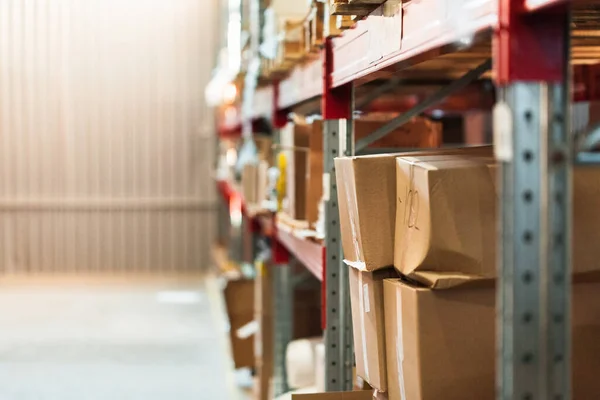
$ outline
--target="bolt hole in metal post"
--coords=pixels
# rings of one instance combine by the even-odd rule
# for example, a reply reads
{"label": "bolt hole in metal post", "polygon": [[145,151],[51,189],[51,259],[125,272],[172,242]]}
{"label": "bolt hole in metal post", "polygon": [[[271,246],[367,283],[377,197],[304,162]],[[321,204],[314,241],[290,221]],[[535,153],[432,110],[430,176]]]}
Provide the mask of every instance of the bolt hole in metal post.
{"label": "bolt hole in metal post", "polygon": [[522,358],[522,362],[525,364],[530,364],[533,360],[533,353],[529,352],[527,352],[523,354]]}

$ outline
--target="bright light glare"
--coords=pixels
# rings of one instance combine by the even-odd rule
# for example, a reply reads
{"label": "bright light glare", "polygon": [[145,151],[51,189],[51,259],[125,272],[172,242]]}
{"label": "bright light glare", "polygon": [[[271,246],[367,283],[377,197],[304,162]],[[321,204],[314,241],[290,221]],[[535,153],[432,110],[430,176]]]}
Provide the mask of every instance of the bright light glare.
{"label": "bright light glare", "polygon": [[224,103],[228,104],[232,104],[235,100],[237,95],[237,88],[234,83],[229,83],[224,87],[223,92],[223,97]]}
{"label": "bright light glare", "polygon": [[231,167],[234,166],[237,160],[237,153],[236,149],[232,148],[231,148],[227,150],[226,155],[227,164]]}

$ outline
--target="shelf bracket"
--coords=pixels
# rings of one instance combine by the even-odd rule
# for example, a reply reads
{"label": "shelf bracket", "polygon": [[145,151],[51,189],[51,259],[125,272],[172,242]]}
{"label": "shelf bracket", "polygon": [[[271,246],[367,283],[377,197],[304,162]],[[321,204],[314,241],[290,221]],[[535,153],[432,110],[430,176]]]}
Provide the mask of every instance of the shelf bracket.
{"label": "shelf bracket", "polygon": [[488,59],[477,67],[438,91],[427,98],[422,102],[403,114],[393,119],[385,125],[376,130],[368,136],[356,142],[356,151],[360,152],[370,145],[384,137],[396,129],[427,110],[450,95],[464,88],[483,74],[492,68],[492,59]]}

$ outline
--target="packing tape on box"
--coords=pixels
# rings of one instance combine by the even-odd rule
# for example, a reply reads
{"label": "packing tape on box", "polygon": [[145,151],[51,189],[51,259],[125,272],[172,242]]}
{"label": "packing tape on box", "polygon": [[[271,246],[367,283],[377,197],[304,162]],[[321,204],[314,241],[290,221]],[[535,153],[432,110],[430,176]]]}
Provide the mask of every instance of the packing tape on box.
{"label": "packing tape on box", "polygon": [[397,308],[396,312],[397,316],[397,336],[396,340],[398,371],[398,379],[400,390],[401,399],[406,400],[405,383],[404,379],[403,366],[404,357],[403,338],[402,313],[402,300],[401,295],[398,291],[397,296]]}
{"label": "packing tape on box", "polygon": [[370,383],[369,373],[369,369],[367,353],[366,333],[365,322],[365,311],[368,312],[370,311],[370,307],[365,307],[365,301],[369,302],[368,301],[368,284],[363,285],[363,274],[359,272],[359,296],[360,318],[360,324],[361,328],[363,360],[365,376],[364,378]]}
{"label": "packing tape on box", "polygon": [[[360,243],[361,243],[358,216],[358,203],[355,186],[350,190],[349,185],[355,185],[354,177],[347,177],[342,167],[338,172],[338,173],[342,179],[343,184],[341,189],[344,193],[347,203],[347,213],[352,235],[352,241],[355,253],[356,263],[363,259],[361,252]],[[360,270],[366,270],[366,265],[361,268],[357,268]],[[355,213],[351,210],[356,210],[356,213]]]}
{"label": "packing tape on box", "polygon": [[351,267],[360,271],[367,271],[366,267],[366,263],[361,261],[352,261],[345,259],[342,261],[347,265]]}

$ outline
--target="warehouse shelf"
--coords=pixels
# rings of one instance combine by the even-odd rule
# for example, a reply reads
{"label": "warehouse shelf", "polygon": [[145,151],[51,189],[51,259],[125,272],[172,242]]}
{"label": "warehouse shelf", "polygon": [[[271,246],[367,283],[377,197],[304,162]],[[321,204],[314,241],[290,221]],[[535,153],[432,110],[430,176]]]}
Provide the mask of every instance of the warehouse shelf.
{"label": "warehouse shelf", "polygon": [[325,249],[323,245],[307,238],[294,232],[294,230],[285,224],[278,222],[276,224],[276,238],[288,251],[293,257],[299,261],[318,279],[322,281],[323,279]]}
{"label": "warehouse shelf", "polygon": [[335,61],[332,73],[332,86],[336,87],[346,83],[366,78],[373,79],[379,76],[375,73],[379,71],[390,72],[469,46],[476,40],[477,36],[489,31],[498,21],[496,0],[467,0],[460,2],[452,0],[403,2],[403,10],[398,10],[391,16],[382,16],[383,6],[376,10],[367,19],[357,22],[354,29],[347,30],[341,37],[333,39],[333,56]]}
{"label": "warehouse shelf", "polygon": [[242,214],[251,219],[255,219],[265,225],[265,229],[268,227],[264,219],[265,216],[273,215],[271,211],[254,204],[248,204],[245,200],[241,192],[234,183],[224,180],[217,180],[216,182],[218,191],[224,200],[229,201],[234,198],[240,202],[241,210]]}
{"label": "warehouse shelf", "polygon": [[254,97],[252,102],[249,108],[251,114],[243,119],[248,119],[255,120],[261,118],[270,118],[272,114],[274,105],[273,103],[274,99],[274,88],[272,84],[269,84],[258,87],[254,93]]}
{"label": "warehouse shelf", "polygon": [[[288,266],[288,258],[295,258],[323,283],[323,315],[326,346],[326,383],[328,391],[346,390],[351,379],[352,343],[346,333],[351,329],[351,318],[339,311],[346,310],[348,271],[342,263],[340,225],[333,157],[352,153],[369,144],[369,140],[351,141],[352,134],[340,139],[342,132],[351,133],[354,111],[402,113],[388,125],[375,131],[375,138],[381,138],[411,117],[428,113],[433,109],[460,113],[475,109],[491,110],[494,104],[501,103],[500,112],[511,113],[515,126],[494,127],[496,131],[506,128],[508,155],[499,155],[498,161],[508,167],[502,169],[503,182],[516,197],[502,197],[502,225],[509,232],[526,232],[499,238],[498,245],[507,257],[501,266],[499,315],[504,318],[498,332],[500,339],[511,338],[514,342],[502,343],[499,374],[502,398],[542,398],[544,391],[530,382],[552,383],[557,398],[568,398],[569,366],[561,360],[569,358],[568,331],[561,324],[541,326],[550,311],[561,320],[570,306],[568,280],[560,279],[538,282],[529,271],[522,276],[510,271],[534,270],[533,275],[566,270],[568,263],[565,249],[551,240],[565,237],[569,221],[566,203],[559,201],[567,192],[570,163],[564,162],[569,156],[563,96],[569,88],[564,81],[569,49],[574,68],[577,100],[590,100],[598,95],[595,63],[600,60],[599,7],[588,2],[574,4],[570,24],[562,0],[433,0],[421,1],[387,2],[338,36],[327,38],[318,57],[302,61],[283,78],[271,84],[273,98],[268,102],[266,92],[254,95],[253,116],[263,115],[270,106],[275,128],[281,128],[287,120],[283,117],[291,109],[301,114],[322,113],[324,132],[324,171],[326,175],[325,227],[327,231],[322,244],[275,218],[272,238],[284,257],[276,256],[278,266]],[[552,155],[553,168],[546,170],[534,169],[541,163],[528,163],[532,159],[548,162],[547,144],[557,151]],[[539,333],[546,330],[554,338],[555,364],[549,363],[553,356]],[[546,199],[540,183],[554,185],[560,195]],[[513,362],[523,355],[540,356],[544,363]],[[549,226],[550,234],[538,236],[540,226]],[[539,219],[544,224],[527,225],[530,217]],[[540,240],[535,246],[523,246],[523,241]],[[532,193],[524,202],[519,193]],[[544,144],[537,139],[546,137],[552,142]],[[523,322],[513,315],[527,315]],[[572,41],[566,40],[570,25]],[[494,92],[492,82],[503,90]],[[544,260],[550,254],[551,268]],[[538,294],[548,293],[547,300]]]}
{"label": "warehouse shelf", "polygon": [[530,12],[533,12],[538,11],[546,7],[556,6],[560,3],[564,3],[567,1],[565,0],[526,0],[525,3],[525,9]]}
{"label": "warehouse shelf", "polygon": [[295,67],[290,74],[279,82],[279,92],[277,102],[277,110],[283,110],[311,99],[322,95],[323,89],[323,51],[321,51],[318,56],[303,63]]}

